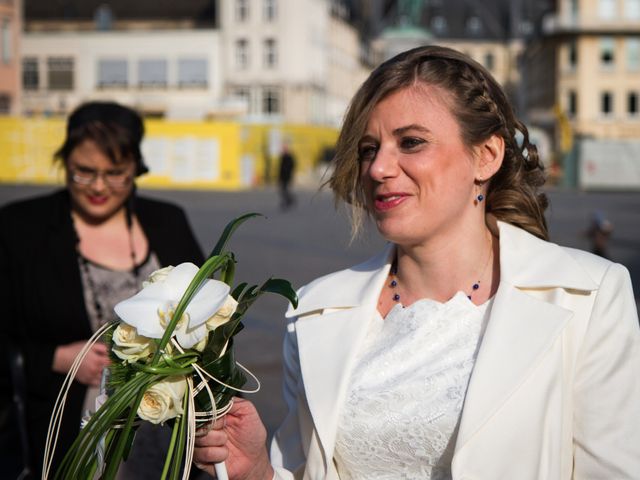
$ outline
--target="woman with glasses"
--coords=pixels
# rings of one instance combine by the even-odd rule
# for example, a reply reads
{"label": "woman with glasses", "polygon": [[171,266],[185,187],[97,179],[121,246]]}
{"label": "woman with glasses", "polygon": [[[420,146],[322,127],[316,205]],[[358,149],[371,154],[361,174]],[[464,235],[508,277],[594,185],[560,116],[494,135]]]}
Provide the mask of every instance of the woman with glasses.
{"label": "woman with glasses", "polygon": [[[81,105],[69,116],[65,141],[55,155],[66,172],[66,188],[48,195],[11,204],[0,209],[0,304],[3,308],[5,329],[9,330],[9,340],[23,352],[26,379],[26,414],[31,466],[39,477],[50,417],[59,389],[77,354],[94,331],[114,318],[113,306],[119,301],[134,294],[149,274],[160,267],[188,261],[201,264],[203,256],[183,211],[175,205],[136,196],[135,178],[147,171],[139,147],[145,131],[141,117],[129,108],[111,102],[92,102]],[[103,369],[109,362],[106,345],[99,343],[94,346],[81,365],[69,395],[56,451],[58,463],[78,432],[82,416],[88,411],[93,411]]]}

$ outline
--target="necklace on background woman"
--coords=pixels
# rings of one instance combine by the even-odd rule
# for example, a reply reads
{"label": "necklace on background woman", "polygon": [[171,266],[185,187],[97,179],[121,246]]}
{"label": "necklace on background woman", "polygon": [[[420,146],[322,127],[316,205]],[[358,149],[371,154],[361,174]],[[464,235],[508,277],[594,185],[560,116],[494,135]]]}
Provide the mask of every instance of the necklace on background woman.
{"label": "necklace on background woman", "polygon": [[[101,326],[109,320],[106,316],[106,310],[98,283],[92,272],[95,268],[101,268],[92,262],[83,255],[80,250],[80,239],[72,215],[73,224],[73,228],[76,239],[75,247],[81,271],[81,277],[85,284],[85,290],[88,290],[90,299],[87,299],[93,308],[94,318],[90,314],[90,319],[94,330]],[[130,256],[132,264],[130,282],[133,289],[137,288],[139,284],[138,272],[139,270],[136,260],[136,254],[133,235],[132,226],[128,224],[127,228],[129,244]]]}

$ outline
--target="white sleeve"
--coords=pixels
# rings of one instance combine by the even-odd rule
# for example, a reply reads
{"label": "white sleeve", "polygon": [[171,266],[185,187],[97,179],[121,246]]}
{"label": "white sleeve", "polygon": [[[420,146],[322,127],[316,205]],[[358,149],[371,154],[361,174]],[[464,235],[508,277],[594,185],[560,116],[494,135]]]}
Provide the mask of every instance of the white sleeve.
{"label": "white sleeve", "polygon": [[612,264],[605,273],[596,297],[582,347],[578,357],[574,387],[574,480],[623,480],[640,479],[640,331],[637,311],[628,271],[622,265]]}
{"label": "white sleeve", "polygon": [[298,349],[295,328],[295,319],[291,319],[287,327],[283,350],[284,388],[283,394],[288,411],[284,421],[275,434],[271,446],[271,462],[275,472],[275,479],[286,480],[302,478],[306,460],[306,454],[303,445],[303,434],[300,419],[301,410],[307,411],[299,363]]}

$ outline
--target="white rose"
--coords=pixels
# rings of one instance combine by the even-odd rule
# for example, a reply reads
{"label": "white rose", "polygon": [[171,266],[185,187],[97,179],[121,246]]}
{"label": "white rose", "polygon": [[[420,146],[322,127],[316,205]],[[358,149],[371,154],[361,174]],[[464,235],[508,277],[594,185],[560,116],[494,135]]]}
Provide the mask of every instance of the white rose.
{"label": "white rose", "polygon": [[140,418],[155,424],[160,424],[183,413],[183,406],[182,406],[184,394],[187,387],[187,383],[184,376],[174,376],[168,377],[164,380],[153,385],[147,389],[138,408],[137,413]]}
{"label": "white rose", "polygon": [[136,328],[124,323],[120,323],[113,333],[112,340],[114,344],[112,348],[114,354],[121,359],[131,363],[135,362],[140,359],[144,359],[149,357],[155,352],[155,343],[149,338],[139,335]]}
{"label": "white rose", "polygon": [[142,286],[143,288],[153,283],[160,282],[164,281],[174,267],[172,266],[168,266],[157,270],[151,273],[145,281],[143,281]]}
{"label": "white rose", "polygon": [[208,330],[214,330],[220,326],[228,322],[236,310],[238,303],[232,296],[228,295],[224,303],[220,309],[212,316],[206,321],[206,323]]}

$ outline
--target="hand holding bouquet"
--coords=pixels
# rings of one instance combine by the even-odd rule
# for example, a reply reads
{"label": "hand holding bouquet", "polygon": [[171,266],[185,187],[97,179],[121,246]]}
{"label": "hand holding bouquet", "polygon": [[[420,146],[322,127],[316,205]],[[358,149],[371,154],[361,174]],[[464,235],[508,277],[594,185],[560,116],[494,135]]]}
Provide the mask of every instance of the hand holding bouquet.
{"label": "hand holding bouquet", "polygon": [[189,263],[164,268],[153,273],[136,295],[116,305],[115,310],[121,321],[105,325],[89,341],[76,360],[64,383],[54,410],[45,455],[43,478],[48,477],[67,391],[84,355],[102,336],[111,347],[112,363],[105,375],[104,392],[98,399],[101,405],[87,421],[56,472],[55,478],[115,478],[121,462],[126,459],[134,441],[136,426],[142,421],[157,423],[171,422],[173,431],[162,474],[162,479],[188,478],[197,428],[205,428],[229,410],[234,392],[240,391],[246,380],[243,368],[236,363],[233,350],[233,338],[242,328],[241,318],[260,295],[268,292],[282,295],[295,305],[297,301],[296,294],[287,280],[269,279],[260,286],[241,283],[231,291],[235,268],[235,256],[224,249],[232,233],[241,223],[258,214],[247,214],[236,219],[227,226],[207,261],[199,268]]}

